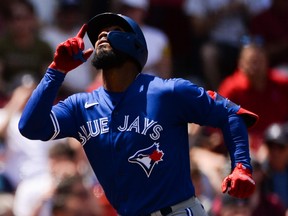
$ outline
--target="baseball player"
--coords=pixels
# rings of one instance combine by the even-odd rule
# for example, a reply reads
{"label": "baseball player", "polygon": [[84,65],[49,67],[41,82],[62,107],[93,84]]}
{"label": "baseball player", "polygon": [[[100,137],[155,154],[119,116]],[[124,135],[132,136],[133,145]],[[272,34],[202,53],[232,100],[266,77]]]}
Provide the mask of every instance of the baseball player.
{"label": "baseball player", "polygon": [[[88,23],[84,24],[77,35],[58,45],[54,58],[47,71],[26,105],[19,123],[19,130],[26,138],[48,140],[66,137],[73,137],[81,143],[92,167],[104,190],[109,201],[121,216],[168,215],[192,215],[203,216],[208,215],[195,195],[195,190],[190,177],[189,149],[187,123],[193,123],[220,128],[223,132],[225,142],[231,156],[231,174],[224,179],[222,187],[223,192],[227,191],[230,195],[241,198],[249,197],[255,189],[255,184],[252,178],[252,168],[250,162],[248,138],[246,126],[252,126],[257,120],[258,116],[233,103],[215,92],[205,90],[189,81],[180,78],[167,80],[140,73],[146,62],[148,53],[144,36],[139,26],[129,17],[112,13],[103,13],[92,18]],[[92,48],[85,50],[83,39],[86,32],[95,49],[92,64],[103,72],[103,86],[90,93],[77,93],[58,103],[54,104],[57,93],[67,73],[87,60],[93,52]]]}

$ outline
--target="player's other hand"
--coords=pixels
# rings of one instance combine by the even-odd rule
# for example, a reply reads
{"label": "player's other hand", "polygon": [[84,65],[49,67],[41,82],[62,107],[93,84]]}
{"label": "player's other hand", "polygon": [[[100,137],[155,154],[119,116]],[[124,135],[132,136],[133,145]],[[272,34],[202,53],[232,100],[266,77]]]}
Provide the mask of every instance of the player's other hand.
{"label": "player's other hand", "polygon": [[90,48],[84,51],[85,46],[84,44],[83,37],[84,37],[87,30],[87,24],[84,24],[76,36],[72,38],[70,38],[64,42],[61,43],[57,46],[53,62],[48,67],[57,70],[61,72],[66,73],[72,70],[80,65],[88,59],[93,52],[93,49]]}
{"label": "player's other hand", "polygon": [[224,193],[228,192],[229,195],[239,198],[247,198],[252,195],[255,190],[255,182],[252,178],[252,174],[250,170],[240,163],[238,163],[230,175],[225,178],[222,183],[222,192]]}

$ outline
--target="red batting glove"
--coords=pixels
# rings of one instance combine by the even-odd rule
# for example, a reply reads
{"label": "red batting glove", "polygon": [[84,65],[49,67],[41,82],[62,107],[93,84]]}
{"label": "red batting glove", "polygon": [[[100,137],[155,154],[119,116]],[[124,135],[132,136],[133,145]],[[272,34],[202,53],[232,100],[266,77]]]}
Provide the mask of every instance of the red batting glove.
{"label": "red batting glove", "polygon": [[49,69],[50,68],[66,73],[77,67],[87,60],[93,52],[93,49],[89,49],[85,51],[83,51],[85,46],[84,45],[83,37],[84,37],[87,30],[87,24],[84,24],[76,36],[67,40],[64,42],[59,44],[54,55],[54,61],[49,65]]}
{"label": "red batting glove", "polygon": [[235,197],[240,198],[247,198],[252,195],[255,189],[255,182],[252,178],[252,174],[250,170],[240,163],[238,163],[230,175],[225,178],[222,183],[222,192],[224,193],[228,191],[228,194]]}

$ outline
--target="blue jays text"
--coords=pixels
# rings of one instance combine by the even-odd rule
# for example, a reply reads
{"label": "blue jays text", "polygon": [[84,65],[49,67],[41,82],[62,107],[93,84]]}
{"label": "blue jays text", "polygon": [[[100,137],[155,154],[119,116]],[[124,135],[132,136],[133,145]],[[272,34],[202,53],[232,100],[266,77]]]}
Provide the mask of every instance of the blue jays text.
{"label": "blue jays text", "polygon": [[[133,131],[140,134],[145,135],[148,133],[149,137],[153,140],[158,140],[160,137],[160,132],[163,131],[163,127],[155,121],[153,120],[149,120],[148,118],[144,118],[143,126],[142,124],[141,126],[140,120],[140,116],[138,116],[134,119],[130,119],[130,115],[125,115],[123,121],[123,125],[119,125],[117,128],[119,132],[129,131]],[[104,117],[102,118],[96,119],[92,121],[88,121],[86,122],[86,126],[84,125],[80,126],[80,131],[78,132],[81,144],[84,145],[91,137],[95,137],[99,135],[100,134],[104,134],[109,132],[108,117]],[[152,132],[148,132],[148,130],[150,131]]]}

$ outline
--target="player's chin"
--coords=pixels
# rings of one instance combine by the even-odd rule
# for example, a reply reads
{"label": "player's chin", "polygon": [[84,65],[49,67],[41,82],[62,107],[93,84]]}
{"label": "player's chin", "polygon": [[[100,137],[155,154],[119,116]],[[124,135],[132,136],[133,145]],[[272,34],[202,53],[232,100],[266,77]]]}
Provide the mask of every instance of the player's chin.
{"label": "player's chin", "polygon": [[106,48],[102,48],[100,49],[96,49],[95,51],[95,55],[100,57],[103,56],[109,56],[112,51],[112,49]]}

